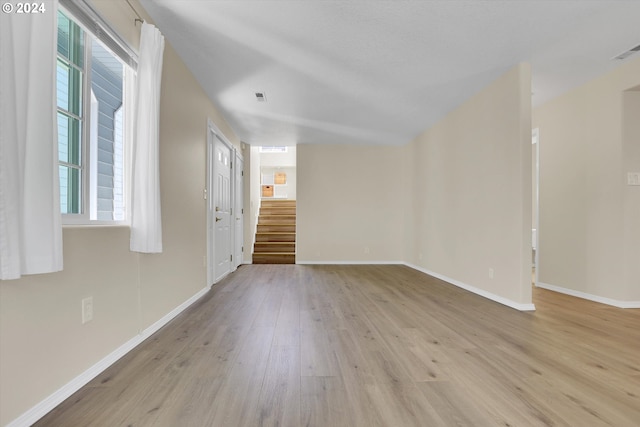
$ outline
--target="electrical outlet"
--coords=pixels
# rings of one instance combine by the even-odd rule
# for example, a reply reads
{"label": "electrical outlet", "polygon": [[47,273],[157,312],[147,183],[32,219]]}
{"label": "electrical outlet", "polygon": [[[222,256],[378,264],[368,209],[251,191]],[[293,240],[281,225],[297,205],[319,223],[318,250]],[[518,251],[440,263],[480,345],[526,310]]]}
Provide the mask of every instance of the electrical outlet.
{"label": "electrical outlet", "polygon": [[368,246],[365,246],[364,248],[364,252],[365,254],[369,254],[370,252],[370,250]]}
{"label": "electrical outlet", "polygon": [[420,261],[421,260],[423,259],[423,254],[420,252],[418,256]]}
{"label": "electrical outlet", "polygon": [[89,297],[82,300],[82,324],[84,324],[92,320],[93,318],[93,301],[92,297]]}
{"label": "electrical outlet", "polygon": [[493,268],[489,268],[488,275],[489,273],[489,278],[492,279],[494,278],[494,270]]}

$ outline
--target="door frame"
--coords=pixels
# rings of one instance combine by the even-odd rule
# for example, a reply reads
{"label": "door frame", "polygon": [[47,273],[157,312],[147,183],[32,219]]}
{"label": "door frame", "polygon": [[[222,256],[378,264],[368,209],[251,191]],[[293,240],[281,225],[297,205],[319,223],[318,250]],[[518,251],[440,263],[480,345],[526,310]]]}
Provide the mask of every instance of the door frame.
{"label": "door frame", "polygon": [[[240,265],[244,263],[244,253],[243,249],[244,245],[244,172],[244,160],[241,151],[234,147],[232,155],[234,160],[232,166],[233,181],[232,186],[232,199],[234,211],[232,217],[234,219],[233,236],[233,253],[235,258],[232,263],[232,271],[235,271]],[[235,217],[240,217],[240,229],[238,232],[238,227]],[[240,213],[236,210],[240,206]],[[240,181],[238,184],[238,177]]]}
{"label": "door frame", "polygon": [[[212,162],[216,137],[230,150],[231,172],[231,177],[233,177],[233,162],[235,158],[235,148],[232,144],[209,117],[207,121],[207,158],[206,175],[205,206],[207,221],[206,231],[207,239],[206,269],[207,271],[207,288],[212,286],[217,275],[215,270],[216,266],[215,228],[213,226],[215,214],[214,210],[209,207],[211,203],[216,200],[214,190],[215,186],[212,186],[212,180],[215,175],[214,166]],[[233,218],[233,209],[235,201],[234,186],[234,179],[230,179],[230,203],[232,207],[231,218]],[[231,254],[235,253],[234,231],[234,227],[230,226],[230,246]],[[232,262],[228,274],[235,270]]]}
{"label": "door frame", "polygon": [[532,178],[535,184],[535,193],[533,196],[535,200],[535,223],[531,224],[536,228],[535,239],[534,245],[535,243],[534,268],[534,284],[537,288],[539,277],[539,256],[540,250],[539,241],[540,227],[539,229],[540,221],[539,188],[540,188],[540,145],[539,128],[534,128],[532,131],[532,145],[535,145],[535,165]]}

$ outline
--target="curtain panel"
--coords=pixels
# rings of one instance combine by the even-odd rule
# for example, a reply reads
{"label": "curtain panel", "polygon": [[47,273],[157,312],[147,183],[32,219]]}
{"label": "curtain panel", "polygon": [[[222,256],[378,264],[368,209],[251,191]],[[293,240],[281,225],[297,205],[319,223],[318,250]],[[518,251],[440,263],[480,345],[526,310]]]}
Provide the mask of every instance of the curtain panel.
{"label": "curtain panel", "polygon": [[159,117],[161,80],[164,45],[164,38],[158,29],[150,24],[142,23],[137,79],[136,84],[135,133],[132,164],[132,186],[130,251],[146,253],[162,253],[162,234],[159,163]]}
{"label": "curtain panel", "polygon": [[26,274],[48,273],[62,270],[62,232],[59,191],[56,109],[56,44],[57,0],[44,1],[44,10],[39,13],[19,14],[14,10],[9,14],[6,9],[0,16],[0,260],[0,280],[16,279]]}

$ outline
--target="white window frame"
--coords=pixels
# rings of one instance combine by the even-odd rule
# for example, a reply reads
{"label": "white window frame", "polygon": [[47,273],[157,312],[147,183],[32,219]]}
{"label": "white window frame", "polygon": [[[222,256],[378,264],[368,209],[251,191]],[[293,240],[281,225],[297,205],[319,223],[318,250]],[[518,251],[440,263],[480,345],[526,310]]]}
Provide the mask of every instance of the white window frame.
{"label": "white window frame", "polygon": [[[84,46],[83,105],[83,125],[81,133],[81,213],[62,214],[62,224],[66,226],[73,225],[103,225],[126,226],[130,225],[130,182],[131,143],[133,139],[133,122],[135,79],[135,70],[137,63],[137,55],[130,46],[123,41],[94,9],[85,0],[61,0],[59,7],[61,11],[76,23],[86,34]],[[95,196],[97,175],[97,156],[95,142],[91,140],[91,123],[94,119],[90,113],[92,92],[91,87],[91,45],[93,39],[100,41],[105,48],[113,53],[126,66],[123,78],[123,103],[124,111],[123,118],[124,138],[122,151],[123,161],[123,201],[125,210],[124,219],[105,220],[91,219],[96,217],[96,207],[92,200]],[[93,23],[94,30],[89,29],[87,23]],[[118,52],[112,51],[111,47],[115,48]],[[101,37],[96,36],[96,32],[100,33]],[[109,38],[105,44],[105,37]],[[128,60],[124,57],[128,54]]]}

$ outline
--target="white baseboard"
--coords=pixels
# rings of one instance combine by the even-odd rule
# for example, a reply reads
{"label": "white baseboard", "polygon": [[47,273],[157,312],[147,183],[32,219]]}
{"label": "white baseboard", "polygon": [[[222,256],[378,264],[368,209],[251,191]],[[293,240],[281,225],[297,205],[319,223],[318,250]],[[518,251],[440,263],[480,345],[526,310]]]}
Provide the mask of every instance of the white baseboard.
{"label": "white baseboard", "polygon": [[27,427],[33,424],[113,364],[173,319],[209,291],[210,287],[206,287],[164,316],[162,318],[122,345],[85,371],[36,405],[8,424],[6,427]]}
{"label": "white baseboard", "polygon": [[546,283],[538,282],[537,287],[584,299],[620,308],[640,308],[640,301],[622,301],[600,296],[591,294]]}
{"label": "white baseboard", "polygon": [[402,265],[405,263],[401,261],[314,261],[296,260],[296,264],[303,265]]}
{"label": "white baseboard", "polygon": [[404,265],[449,283],[466,290],[483,297],[515,309],[521,311],[535,311],[535,304],[522,304],[473,286],[464,283],[459,281],[423,268],[409,263],[404,263]]}

